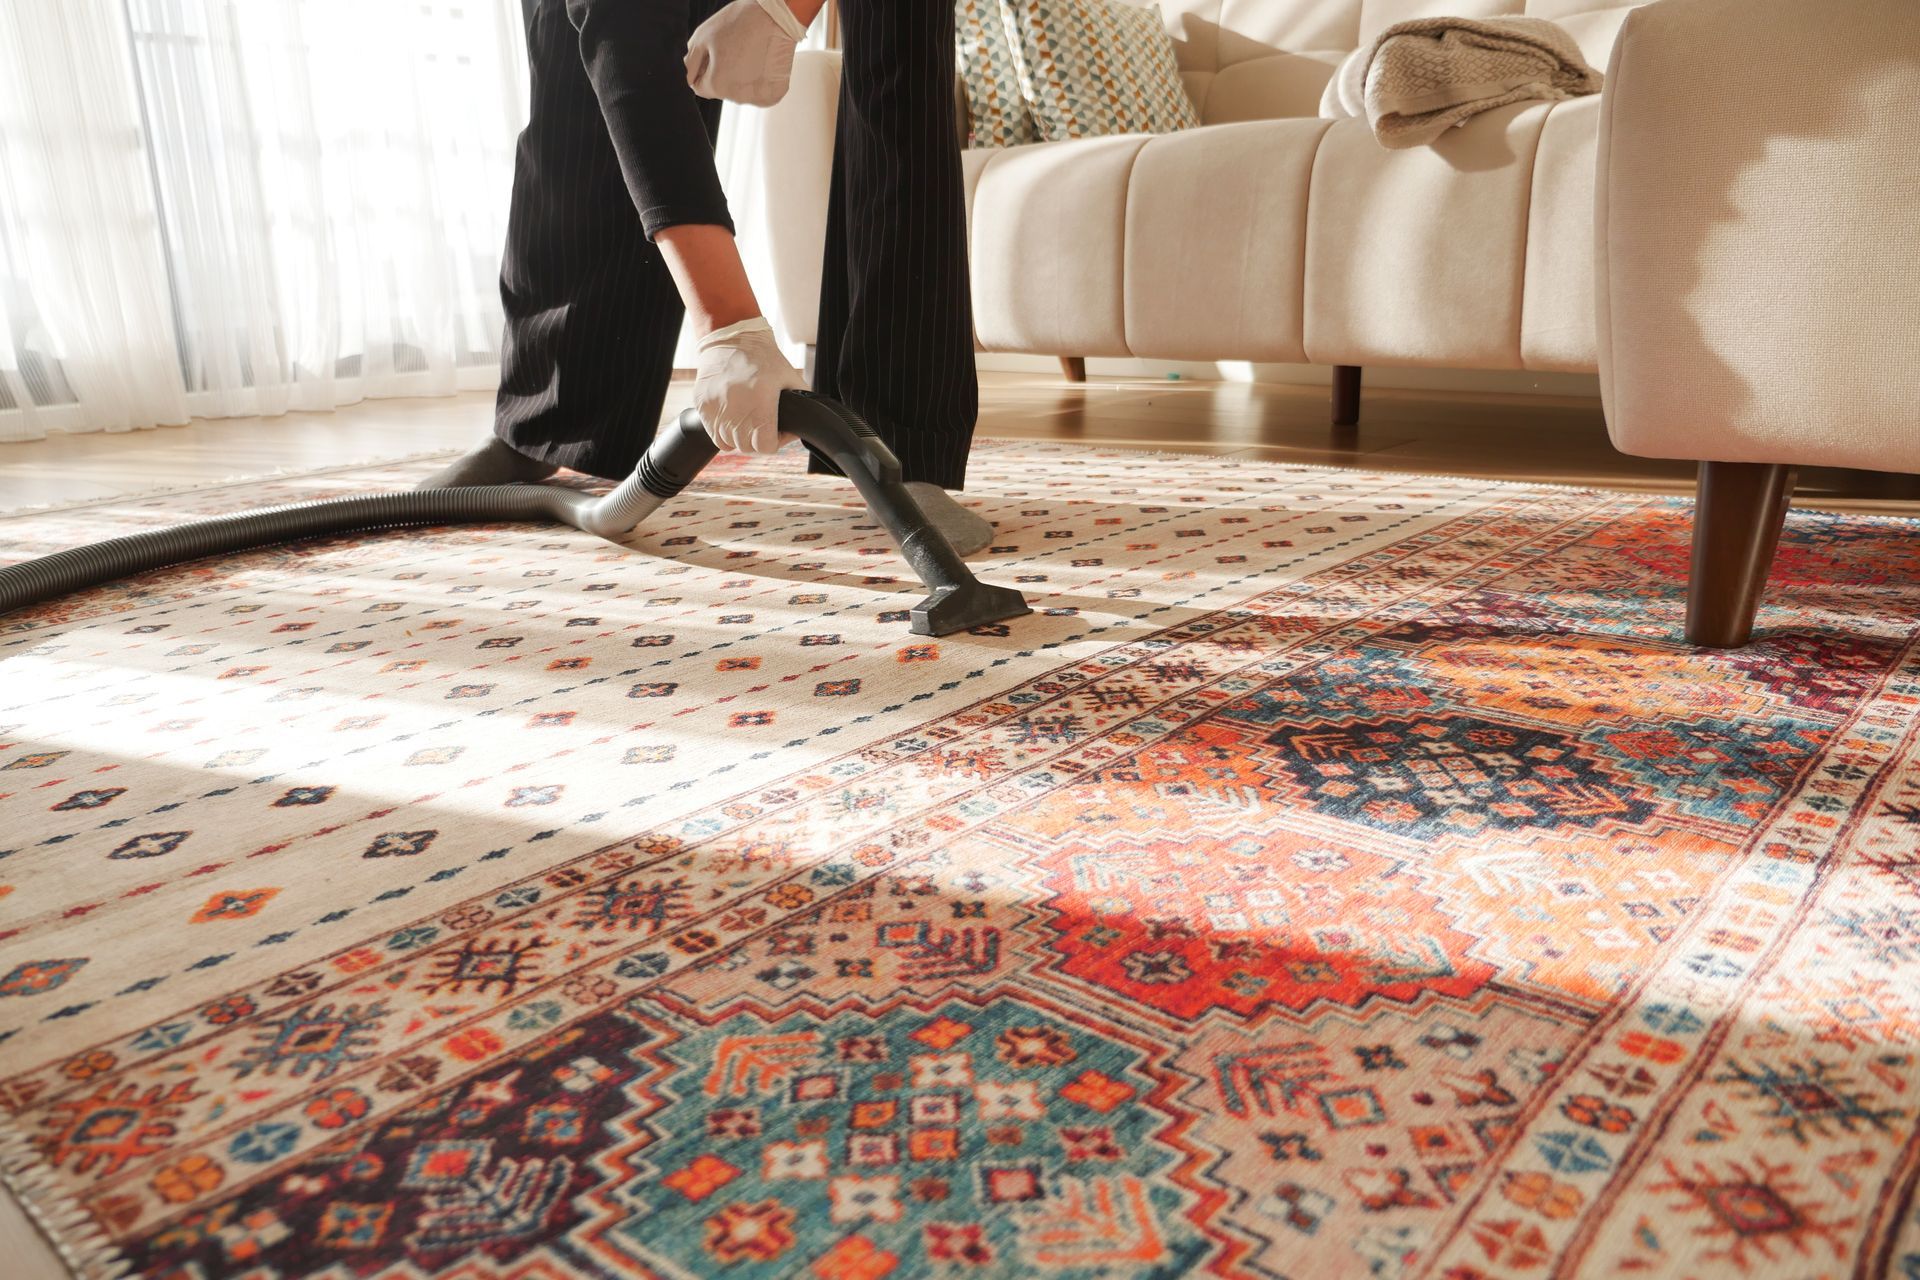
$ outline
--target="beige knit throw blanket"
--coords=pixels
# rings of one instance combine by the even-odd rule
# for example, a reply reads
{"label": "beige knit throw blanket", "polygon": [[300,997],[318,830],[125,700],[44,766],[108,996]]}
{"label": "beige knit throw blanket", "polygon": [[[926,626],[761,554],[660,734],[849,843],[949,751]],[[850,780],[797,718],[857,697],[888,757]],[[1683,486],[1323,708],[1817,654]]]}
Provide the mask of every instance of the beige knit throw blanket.
{"label": "beige knit throw blanket", "polygon": [[1437,17],[1400,22],[1384,30],[1371,45],[1355,51],[1343,63],[1323,95],[1320,114],[1329,118],[1365,117],[1383,147],[1406,148],[1432,143],[1447,130],[1482,112],[1519,101],[1564,99],[1600,91],[1603,76],[1586,63],[1572,35],[1551,21],[1526,17],[1476,19]]}

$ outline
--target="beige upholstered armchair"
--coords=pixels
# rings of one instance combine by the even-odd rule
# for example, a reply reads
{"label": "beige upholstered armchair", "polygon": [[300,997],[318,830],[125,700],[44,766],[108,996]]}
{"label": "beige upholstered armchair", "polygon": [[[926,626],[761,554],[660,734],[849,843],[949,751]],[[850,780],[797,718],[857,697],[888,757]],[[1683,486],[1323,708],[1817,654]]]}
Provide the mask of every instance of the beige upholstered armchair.
{"label": "beige upholstered armchair", "polygon": [[1599,135],[1596,209],[1598,361],[1613,443],[1630,454],[1700,461],[1686,635],[1695,644],[1724,647],[1746,643],[1790,499],[1796,464],[1920,472],[1920,7],[1914,0],[1663,0],[1631,12],[1612,52]]}

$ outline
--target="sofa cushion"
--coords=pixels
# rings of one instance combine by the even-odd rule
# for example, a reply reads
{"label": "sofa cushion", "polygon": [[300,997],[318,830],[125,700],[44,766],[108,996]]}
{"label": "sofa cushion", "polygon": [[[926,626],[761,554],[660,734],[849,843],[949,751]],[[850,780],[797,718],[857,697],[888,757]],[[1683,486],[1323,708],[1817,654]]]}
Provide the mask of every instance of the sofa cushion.
{"label": "sofa cushion", "polygon": [[1119,0],[1137,7],[1151,7],[1157,9],[1173,44],[1177,64],[1183,72],[1213,73],[1220,64],[1218,45],[1220,33],[1219,17],[1222,0]]}
{"label": "sofa cushion", "polygon": [[[1258,78],[1242,81],[1224,100],[1228,114],[1217,118],[1209,114],[1212,87],[1221,72],[1238,64],[1284,54],[1304,57],[1315,62],[1333,63],[1356,42],[1360,0],[1118,0],[1135,6],[1156,5],[1172,41],[1183,79],[1205,123],[1246,119],[1247,104],[1262,94],[1275,96],[1275,89]],[[1277,95],[1282,115],[1299,114],[1292,91]],[[1298,67],[1288,70],[1300,78],[1312,75],[1310,68]]]}
{"label": "sofa cushion", "polygon": [[1122,0],[1131,4],[1158,3],[1175,44],[1179,66],[1205,121],[1215,122],[1210,112],[1213,81],[1232,66],[1284,53],[1334,63],[1347,53],[1370,42],[1392,23],[1416,17],[1455,16],[1473,17],[1523,15],[1555,20],[1572,34],[1590,65],[1604,67],[1626,11],[1643,0]]}
{"label": "sofa cushion", "polygon": [[1175,50],[1155,8],[1142,9],[1105,0],[1001,0],[1013,35],[1021,90],[1042,138],[1055,140],[1129,133],[1163,133],[1198,125],[1199,119],[1178,68]]}
{"label": "sofa cushion", "polygon": [[1123,237],[1129,176],[1146,136],[1134,135],[1033,145],[989,153],[974,189],[970,245],[976,337],[981,349],[1126,356],[1122,295]]}
{"label": "sofa cushion", "polygon": [[1358,44],[1362,0],[1221,0],[1219,12],[1218,68],[1224,68],[1278,51],[1317,56],[1333,61]]}
{"label": "sofa cushion", "polygon": [[1528,11],[1524,0],[1363,0],[1354,48],[1368,47],[1386,29],[1398,23],[1415,19],[1441,17],[1479,18],[1522,15]]}
{"label": "sofa cushion", "polygon": [[1211,126],[1161,137],[1087,140],[966,153],[976,329],[981,349],[1175,359],[1414,365],[1583,372],[1594,368],[1591,162],[1598,98],[1503,108],[1449,134],[1438,147],[1388,153],[1359,122],[1307,118]]}
{"label": "sofa cushion", "polygon": [[1548,104],[1515,104],[1486,113],[1429,146],[1393,151],[1381,148],[1364,120],[1332,121],[1316,154],[1309,193],[1305,289],[1305,352],[1310,361],[1329,364],[1384,363],[1482,368],[1520,368],[1520,325],[1531,171]]}
{"label": "sofa cushion", "polygon": [[1319,99],[1335,68],[1331,61],[1285,53],[1268,55],[1227,66],[1210,78],[1204,99],[1199,102],[1203,123],[1214,124],[1313,116],[1317,114]]}
{"label": "sofa cushion", "polygon": [[1152,358],[1303,362],[1301,307],[1308,183],[1316,148],[1330,121],[1297,118],[1211,127],[1151,140],[1135,159],[1127,200],[1124,284],[1126,345],[1133,354]]}
{"label": "sofa cushion", "polygon": [[1586,12],[1568,14],[1552,19],[1569,32],[1581,49],[1583,57],[1594,67],[1604,69],[1611,55],[1612,48],[1631,7],[1623,6]]}

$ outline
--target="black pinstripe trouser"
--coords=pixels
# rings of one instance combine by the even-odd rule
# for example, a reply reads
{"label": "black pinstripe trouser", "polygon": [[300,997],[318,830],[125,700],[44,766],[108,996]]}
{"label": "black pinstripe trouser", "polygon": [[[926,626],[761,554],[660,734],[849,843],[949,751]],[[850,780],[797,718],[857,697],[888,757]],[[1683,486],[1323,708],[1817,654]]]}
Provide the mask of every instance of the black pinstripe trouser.
{"label": "black pinstripe trouser", "polygon": [[[723,0],[526,0],[533,109],[519,143],[501,286],[506,319],[495,433],[522,454],[614,479],[630,473],[660,417],[684,310],[651,234],[682,222],[731,226],[710,154],[719,108],[687,89],[682,62],[688,33]],[[899,455],[906,477],[956,488],[962,484],[977,410],[962,187],[953,92],[954,40],[952,0],[842,0],[844,58],[816,356],[816,385],[866,416]]]}

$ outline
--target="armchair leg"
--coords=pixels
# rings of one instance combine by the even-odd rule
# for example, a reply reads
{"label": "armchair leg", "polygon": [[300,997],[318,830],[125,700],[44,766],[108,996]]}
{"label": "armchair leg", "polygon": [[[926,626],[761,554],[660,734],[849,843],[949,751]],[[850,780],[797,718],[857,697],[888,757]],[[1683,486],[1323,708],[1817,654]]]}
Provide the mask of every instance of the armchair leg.
{"label": "armchair leg", "polygon": [[1334,366],[1332,385],[1332,424],[1336,426],[1351,426],[1357,424],[1360,410],[1362,370],[1360,366]]}
{"label": "armchair leg", "polygon": [[1058,359],[1067,382],[1084,383],[1086,379],[1086,365],[1084,357],[1074,356],[1062,356]]}
{"label": "armchair leg", "polygon": [[1748,642],[1754,618],[1780,536],[1793,488],[1793,468],[1783,465],[1743,463],[1703,462],[1699,468],[1685,638],[1697,647],[1736,648]]}

